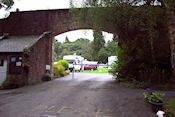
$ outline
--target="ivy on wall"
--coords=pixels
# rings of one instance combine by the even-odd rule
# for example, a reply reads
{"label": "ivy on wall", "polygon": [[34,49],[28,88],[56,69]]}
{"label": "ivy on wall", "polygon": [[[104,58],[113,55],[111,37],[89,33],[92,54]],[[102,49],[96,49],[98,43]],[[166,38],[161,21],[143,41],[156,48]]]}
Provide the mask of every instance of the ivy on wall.
{"label": "ivy on wall", "polygon": [[166,9],[161,6],[147,5],[147,4],[140,6],[134,6],[130,4],[125,3],[119,4],[117,2],[113,4],[107,2],[105,7],[102,6],[105,4],[94,4],[94,7],[79,9],[71,9],[75,19],[82,23],[92,26],[100,30],[104,30],[113,32],[119,34],[120,44],[120,51],[116,52],[118,57],[117,66],[113,72],[118,72],[118,77],[123,78],[129,79],[133,79],[146,82],[155,83],[167,82],[170,81],[172,73],[171,74],[170,51],[170,47],[168,31],[167,24],[167,20],[165,16],[166,14]]}

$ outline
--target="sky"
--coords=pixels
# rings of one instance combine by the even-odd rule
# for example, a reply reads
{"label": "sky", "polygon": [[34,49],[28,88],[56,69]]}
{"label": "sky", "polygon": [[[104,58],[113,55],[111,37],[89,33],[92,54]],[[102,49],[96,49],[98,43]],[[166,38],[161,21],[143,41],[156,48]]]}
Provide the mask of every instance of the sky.
{"label": "sky", "polygon": [[[15,3],[9,11],[5,11],[4,9],[0,9],[0,18],[2,18],[4,17],[6,13],[8,13],[16,11],[17,7],[20,11],[39,10],[54,9],[61,9],[70,8],[69,0],[14,0]],[[92,42],[93,38],[93,35],[92,30],[75,30],[77,31],[72,31],[65,33],[59,35],[55,37],[58,41],[63,42],[66,36],[68,37],[70,41],[74,41],[79,38],[86,38],[91,40]],[[109,33],[105,32],[103,32],[103,36],[104,36],[106,43],[108,40],[112,40],[113,35]],[[74,0],[75,3],[77,7],[80,7],[81,5],[81,1],[83,0]]]}

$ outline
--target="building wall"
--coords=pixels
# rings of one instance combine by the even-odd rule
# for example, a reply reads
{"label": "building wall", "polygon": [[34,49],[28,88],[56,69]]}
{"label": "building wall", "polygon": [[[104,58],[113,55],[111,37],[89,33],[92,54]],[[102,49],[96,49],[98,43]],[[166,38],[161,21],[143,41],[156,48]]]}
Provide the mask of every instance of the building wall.
{"label": "building wall", "polygon": [[[7,60],[8,62],[7,74],[7,78],[6,78],[9,82],[9,86],[5,88],[16,88],[21,87],[27,85],[35,84],[41,81],[43,76],[46,74],[44,73],[51,73],[52,75],[53,68],[52,70],[53,55],[55,54],[52,54],[54,50],[53,51],[54,43],[54,38],[52,38],[51,34],[47,33],[45,33],[40,36],[40,40],[35,43],[32,47],[24,51],[26,52],[22,53],[0,53],[0,59]],[[21,68],[22,69],[20,74],[10,74],[9,69],[10,71],[10,58],[15,56],[16,57],[22,57],[22,64],[27,63],[31,66],[27,67],[22,65]],[[51,70],[46,70],[46,65],[50,65]],[[15,71],[15,66],[14,69]]]}
{"label": "building wall", "polygon": [[31,66],[29,67],[28,74],[28,84],[34,84],[41,81],[42,77],[46,74],[44,73],[51,73],[52,69],[50,70],[46,70],[46,65],[50,65],[50,68],[52,68],[52,45],[51,47],[53,39],[51,38],[49,34],[44,34],[40,37],[42,38],[27,51],[29,52],[25,52],[26,60],[27,62],[28,60]]}
{"label": "building wall", "polygon": [[21,65],[22,70],[20,74],[9,74],[9,69],[10,57],[14,56],[17,57],[22,57],[24,59],[23,53],[0,53],[0,59],[7,60],[8,64],[7,62],[7,78],[5,78],[9,81],[9,85],[8,88],[14,88],[21,87],[28,84],[28,81],[26,69],[24,69]]}

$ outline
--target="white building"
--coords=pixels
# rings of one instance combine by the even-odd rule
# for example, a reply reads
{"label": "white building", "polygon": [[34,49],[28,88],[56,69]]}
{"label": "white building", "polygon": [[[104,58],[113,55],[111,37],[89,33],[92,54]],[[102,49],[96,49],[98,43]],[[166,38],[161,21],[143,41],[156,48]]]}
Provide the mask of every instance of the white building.
{"label": "white building", "polygon": [[75,54],[73,55],[66,55],[63,57],[63,61],[64,60],[68,61],[69,65],[69,70],[72,71],[73,71],[73,66],[75,70],[82,71],[84,70],[84,64],[83,66],[84,58]]}
{"label": "white building", "polygon": [[109,57],[108,58],[108,69],[110,70],[111,69],[111,65],[116,61],[117,61],[117,56],[111,56]]}

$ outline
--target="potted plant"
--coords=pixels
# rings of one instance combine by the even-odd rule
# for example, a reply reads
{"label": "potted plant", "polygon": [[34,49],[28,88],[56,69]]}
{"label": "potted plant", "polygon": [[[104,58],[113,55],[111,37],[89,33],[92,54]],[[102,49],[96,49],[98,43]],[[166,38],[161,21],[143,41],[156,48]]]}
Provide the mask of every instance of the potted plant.
{"label": "potted plant", "polygon": [[47,73],[43,76],[42,80],[45,81],[50,81],[51,79],[51,75],[48,73]]}
{"label": "potted plant", "polygon": [[144,94],[144,99],[145,97],[146,101],[148,101],[148,97],[150,97],[151,96],[154,91],[155,93],[155,90],[151,89],[146,89],[146,92],[142,93]]}
{"label": "potted plant", "polygon": [[153,90],[148,89],[146,90],[148,91],[144,92],[144,96],[148,102],[150,104],[151,104],[153,112],[158,112],[156,111],[162,110],[162,107],[164,103],[163,100],[163,98],[162,97],[166,94],[160,93],[159,93]]}

